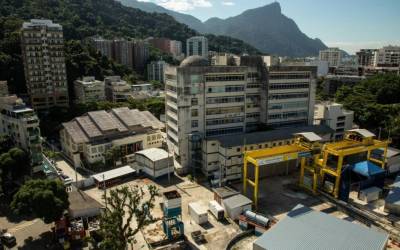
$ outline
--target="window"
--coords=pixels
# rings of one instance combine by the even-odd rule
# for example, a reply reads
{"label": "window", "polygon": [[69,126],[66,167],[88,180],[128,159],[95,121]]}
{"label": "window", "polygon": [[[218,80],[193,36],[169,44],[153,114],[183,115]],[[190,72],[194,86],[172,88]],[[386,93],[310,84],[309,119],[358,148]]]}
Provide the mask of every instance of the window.
{"label": "window", "polygon": [[191,101],[191,105],[194,106],[198,105],[198,99],[196,98],[192,98]]}
{"label": "window", "polygon": [[198,120],[192,120],[191,125],[192,128],[197,128],[198,126]]}
{"label": "window", "polygon": [[305,93],[291,93],[277,94],[273,94],[269,95],[269,99],[272,100],[286,99],[303,98],[308,98],[308,92],[303,92]]}
{"label": "window", "polygon": [[208,115],[224,114],[233,113],[239,113],[244,112],[244,106],[236,106],[234,107],[221,107],[211,108],[207,108],[206,113]]}
{"label": "window", "polygon": [[239,146],[236,150],[238,152],[240,152],[241,151]]}
{"label": "window", "polygon": [[198,110],[196,109],[192,109],[191,112],[191,116],[193,117],[197,117],[198,115]]}
{"label": "window", "polygon": [[210,76],[206,76],[206,82],[211,82],[228,81],[244,81],[245,77],[244,75],[208,75]]}
{"label": "window", "polygon": [[234,117],[230,118],[223,118],[211,119],[207,119],[206,124],[210,126],[213,125],[219,125],[233,123],[239,123],[244,121],[244,117]]}
{"label": "window", "polygon": [[208,105],[209,104],[215,104],[226,103],[243,102],[244,100],[244,96],[227,96],[223,97],[208,97],[206,101]]}

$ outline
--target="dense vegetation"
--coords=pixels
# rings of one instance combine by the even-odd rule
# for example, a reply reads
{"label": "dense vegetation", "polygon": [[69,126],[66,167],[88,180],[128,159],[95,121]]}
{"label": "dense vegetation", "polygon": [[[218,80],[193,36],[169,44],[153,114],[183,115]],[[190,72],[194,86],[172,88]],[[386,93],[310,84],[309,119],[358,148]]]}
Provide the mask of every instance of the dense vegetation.
{"label": "dense vegetation", "polygon": [[392,74],[380,74],[360,82],[353,87],[346,86],[346,85],[339,89],[336,95],[336,101],[344,104],[344,107],[354,111],[355,113],[355,121],[360,127],[368,129],[375,132],[377,135],[381,132],[382,139],[383,138],[391,137],[393,141],[393,146],[400,147],[400,76]]}
{"label": "dense vegetation", "polygon": [[68,194],[66,191],[65,186],[58,180],[29,180],[22,186],[14,196],[11,204],[11,208],[14,213],[25,216],[34,216],[42,219],[46,223],[53,222],[61,218],[65,210],[69,207]]}

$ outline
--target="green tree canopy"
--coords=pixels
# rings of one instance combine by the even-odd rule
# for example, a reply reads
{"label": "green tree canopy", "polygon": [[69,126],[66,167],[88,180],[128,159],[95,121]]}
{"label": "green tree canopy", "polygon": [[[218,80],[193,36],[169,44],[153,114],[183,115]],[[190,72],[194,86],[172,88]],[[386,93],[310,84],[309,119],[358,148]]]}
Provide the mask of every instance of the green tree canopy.
{"label": "green tree canopy", "polygon": [[[110,190],[109,196],[105,197],[107,206],[105,211],[102,216],[100,222],[101,234],[103,235],[104,239],[102,243],[102,249],[113,250],[126,250],[128,245],[136,242],[134,236],[146,225],[155,221],[152,215],[152,210],[154,207],[155,197],[159,195],[158,190],[154,185],[147,186],[148,192],[145,192],[142,187],[135,186],[131,188],[125,186],[117,189]],[[132,223],[134,220],[136,227],[132,229]]]}
{"label": "green tree canopy", "polygon": [[46,223],[54,222],[62,217],[64,211],[69,207],[68,195],[63,184],[57,180],[49,180],[31,180],[26,182],[18,191],[14,196],[11,205],[12,211],[18,215],[33,216],[40,218]]}

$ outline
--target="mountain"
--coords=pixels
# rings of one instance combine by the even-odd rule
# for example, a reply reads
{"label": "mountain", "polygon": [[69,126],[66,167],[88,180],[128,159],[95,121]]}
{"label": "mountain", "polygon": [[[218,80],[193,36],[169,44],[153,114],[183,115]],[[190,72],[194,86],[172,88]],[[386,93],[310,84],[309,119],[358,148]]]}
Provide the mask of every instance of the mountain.
{"label": "mountain", "polygon": [[237,16],[225,19],[213,18],[208,20],[204,23],[206,32],[212,33],[218,35],[224,35],[228,34],[233,37],[243,40],[254,46],[264,52],[286,56],[300,57],[305,56],[317,55],[320,50],[327,47],[318,39],[312,39],[300,31],[296,23],[291,19],[285,16],[281,12],[281,8],[279,3],[276,2],[259,8],[248,10]]}
{"label": "mountain", "polygon": [[[110,38],[118,36],[119,37],[144,38],[151,36],[156,37],[166,37],[184,42],[187,38],[200,34],[186,25],[176,21],[172,16],[161,13],[150,13],[134,8],[128,7],[114,0],[6,0],[2,0],[0,7],[0,17],[5,18],[12,16],[24,20],[28,20],[32,18],[43,18],[50,19],[63,26],[64,34],[66,40],[81,40],[90,36],[97,35]],[[239,47],[247,48],[248,53],[258,53],[257,49],[237,39],[228,40],[223,52],[230,52],[231,44],[236,52]],[[217,44],[210,43],[210,47],[222,47]],[[232,40],[232,44],[228,43]]]}
{"label": "mountain", "polygon": [[187,25],[191,28],[197,31],[202,33],[204,30],[204,26],[202,22],[198,19],[190,15],[181,13],[175,11],[169,10],[163,7],[151,2],[143,2],[135,0],[117,0],[126,6],[139,9],[146,12],[153,13],[164,13],[169,15],[175,18],[175,20],[179,22]]}
{"label": "mountain", "polygon": [[325,44],[319,39],[312,39],[300,31],[296,23],[291,19],[282,14],[280,4],[276,2],[264,6],[259,8],[248,10],[239,15],[225,19],[216,18],[212,18],[203,23],[195,17],[166,9],[153,3],[145,2],[140,2],[136,0],[118,0],[125,5],[137,8],[149,12],[166,13],[174,17],[177,21],[185,24],[201,33],[209,33],[217,35],[226,35],[243,40],[261,51],[265,53],[275,54],[283,56],[300,57],[318,55],[319,50],[326,48]]}

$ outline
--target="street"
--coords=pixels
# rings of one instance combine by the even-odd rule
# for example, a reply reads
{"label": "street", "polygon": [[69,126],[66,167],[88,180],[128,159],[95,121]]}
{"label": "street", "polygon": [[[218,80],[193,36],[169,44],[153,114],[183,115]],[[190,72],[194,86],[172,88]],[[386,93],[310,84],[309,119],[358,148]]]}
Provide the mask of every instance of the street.
{"label": "street", "polygon": [[75,174],[75,172],[74,168],[65,161],[63,160],[59,160],[56,162],[56,166],[60,169],[62,170],[63,174],[67,175],[69,177],[75,182],[76,180],[76,175],[78,180],[78,181],[84,179],[85,179],[81,174],[77,172]]}

